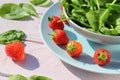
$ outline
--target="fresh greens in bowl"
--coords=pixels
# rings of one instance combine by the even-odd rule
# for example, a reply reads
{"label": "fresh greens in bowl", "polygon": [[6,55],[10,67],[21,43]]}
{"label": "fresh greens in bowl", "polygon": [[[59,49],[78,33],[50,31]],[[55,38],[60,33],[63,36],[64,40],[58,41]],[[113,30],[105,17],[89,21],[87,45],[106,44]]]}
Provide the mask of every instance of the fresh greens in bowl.
{"label": "fresh greens in bowl", "polygon": [[120,0],[60,0],[60,4],[64,6],[66,12],[69,17],[70,18],[77,24],[84,28],[85,28],[90,31],[101,34],[115,36],[119,36],[120,34]]}

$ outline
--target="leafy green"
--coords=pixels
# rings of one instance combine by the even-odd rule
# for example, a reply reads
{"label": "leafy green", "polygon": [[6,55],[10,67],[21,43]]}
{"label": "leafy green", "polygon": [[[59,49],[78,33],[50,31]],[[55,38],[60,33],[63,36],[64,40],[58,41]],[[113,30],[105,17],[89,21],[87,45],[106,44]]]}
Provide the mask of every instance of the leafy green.
{"label": "leafy green", "polygon": [[3,4],[0,8],[0,16],[6,19],[15,20],[23,20],[28,19],[32,16],[38,17],[38,15],[35,10],[32,6],[32,5],[25,3],[21,3],[17,5],[17,4],[10,3],[7,3]]}
{"label": "leafy green", "polygon": [[9,80],[27,80],[27,78],[21,75],[17,74],[15,75],[9,75]]}
{"label": "leafy green", "polygon": [[18,74],[14,75],[9,75],[9,80],[53,80],[49,78],[48,77],[35,75],[31,76],[28,78],[25,77],[25,76]]}
{"label": "leafy green", "polygon": [[[97,12],[92,11],[90,11],[86,13],[86,16],[90,25],[94,31],[98,30],[99,27],[98,24],[99,26],[98,16],[99,15],[95,13]],[[96,27],[97,25],[98,27]]]}
{"label": "leafy green", "polygon": [[44,7],[51,5],[51,0],[29,0],[32,4],[37,6]]}
{"label": "leafy green", "polygon": [[63,5],[66,11],[66,12],[71,19],[76,23],[81,26],[82,26],[87,29],[94,32],[102,34],[109,35],[119,36],[120,34],[120,20],[119,22],[120,16],[120,0],[60,0],[60,4]]}
{"label": "leafy green", "polygon": [[37,17],[39,17],[32,5],[25,3],[21,3],[19,4],[22,8],[22,9],[31,15]]}
{"label": "leafy green", "polygon": [[23,31],[19,30],[11,30],[4,32],[0,34],[0,44],[7,44],[12,42],[19,41],[23,42],[25,37],[25,33]]}
{"label": "leafy green", "polygon": [[[100,28],[103,26],[104,26],[104,24],[107,20],[109,16],[110,12],[111,11],[109,7],[108,7],[99,18]],[[115,0],[110,4],[112,5],[117,1]]]}
{"label": "leafy green", "polygon": [[44,76],[43,76],[34,75],[30,77],[29,80],[53,80],[49,78]]}
{"label": "leafy green", "polygon": [[45,2],[45,0],[29,0],[32,4],[37,5]]}

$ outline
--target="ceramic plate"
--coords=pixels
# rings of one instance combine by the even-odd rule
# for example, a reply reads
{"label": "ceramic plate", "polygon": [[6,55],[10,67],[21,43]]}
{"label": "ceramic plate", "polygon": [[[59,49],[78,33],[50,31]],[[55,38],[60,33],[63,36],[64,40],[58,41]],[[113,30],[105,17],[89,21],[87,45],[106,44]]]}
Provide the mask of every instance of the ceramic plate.
{"label": "ceramic plate", "polygon": [[[54,54],[59,58],[65,62],[69,64],[78,68],[92,72],[100,73],[111,74],[120,74],[120,47],[119,43],[118,45],[107,45],[99,44],[92,42],[88,40],[84,37],[76,32],[73,28],[67,25],[66,24],[64,29],[70,39],[71,40],[75,40],[79,42],[83,45],[83,51],[81,56],[77,58],[73,58],[69,56],[65,50],[65,46],[60,46],[56,45],[52,39],[48,34],[51,34],[52,32],[52,31],[48,26],[48,17],[50,16],[57,15],[55,16],[60,16],[61,12],[60,7],[60,3],[58,3],[60,2],[56,3],[49,8],[42,17],[40,23],[40,33],[42,37],[43,41],[45,44],[52,52]],[[94,51],[99,48],[102,48],[100,47],[108,49],[111,53],[112,58],[110,63],[102,67],[97,65],[97,64],[94,63],[93,58]]]}

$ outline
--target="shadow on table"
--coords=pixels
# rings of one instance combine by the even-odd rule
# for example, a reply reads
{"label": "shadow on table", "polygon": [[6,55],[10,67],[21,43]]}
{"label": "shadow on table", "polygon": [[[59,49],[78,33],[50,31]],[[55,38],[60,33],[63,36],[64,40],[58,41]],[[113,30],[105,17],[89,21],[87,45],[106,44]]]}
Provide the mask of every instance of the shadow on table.
{"label": "shadow on table", "polygon": [[40,65],[38,60],[36,60],[38,59],[33,56],[29,54],[26,54],[26,57],[24,61],[22,62],[14,62],[23,68],[25,69],[32,70],[33,70],[39,67]]}
{"label": "shadow on table", "polygon": [[68,64],[62,61],[61,61],[66,68],[74,75],[78,78],[80,79],[78,80],[120,80],[119,77],[120,79],[120,75],[113,75],[103,74],[91,72],[79,69]]}

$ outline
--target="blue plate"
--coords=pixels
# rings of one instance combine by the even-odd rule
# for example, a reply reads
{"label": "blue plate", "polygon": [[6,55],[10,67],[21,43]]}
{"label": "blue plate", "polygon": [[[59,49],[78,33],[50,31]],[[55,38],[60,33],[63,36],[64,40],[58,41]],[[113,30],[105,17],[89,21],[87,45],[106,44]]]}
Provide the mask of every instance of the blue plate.
{"label": "blue plate", "polygon": [[[52,32],[52,31],[48,26],[48,17],[50,16],[57,15],[55,16],[60,16],[61,13],[60,6],[59,2],[55,4],[50,7],[45,13],[42,17],[40,23],[40,33],[42,37],[43,41],[45,44],[52,52],[54,54],[59,58],[65,62],[69,64],[78,68],[92,72],[108,74],[120,74],[120,47],[119,43],[118,45],[105,45],[92,42],[88,40],[84,37],[76,32],[73,28],[67,25],[66,24],[64,29],[70,39],[71,40],[75,40],[79,42],[83,45],[83,51],[81,56],[77,58],[73,58],[69,56],[65,50],[65,46],[60,46],[56,45],[52,39],[48,34],[51,34]],[[100,47],[108,49],[111,53],[112,58],[110,63],[102,67],[97,65],[97,64],[94,63],[93,58],[94,51],[99,48],[102,48]]]}

